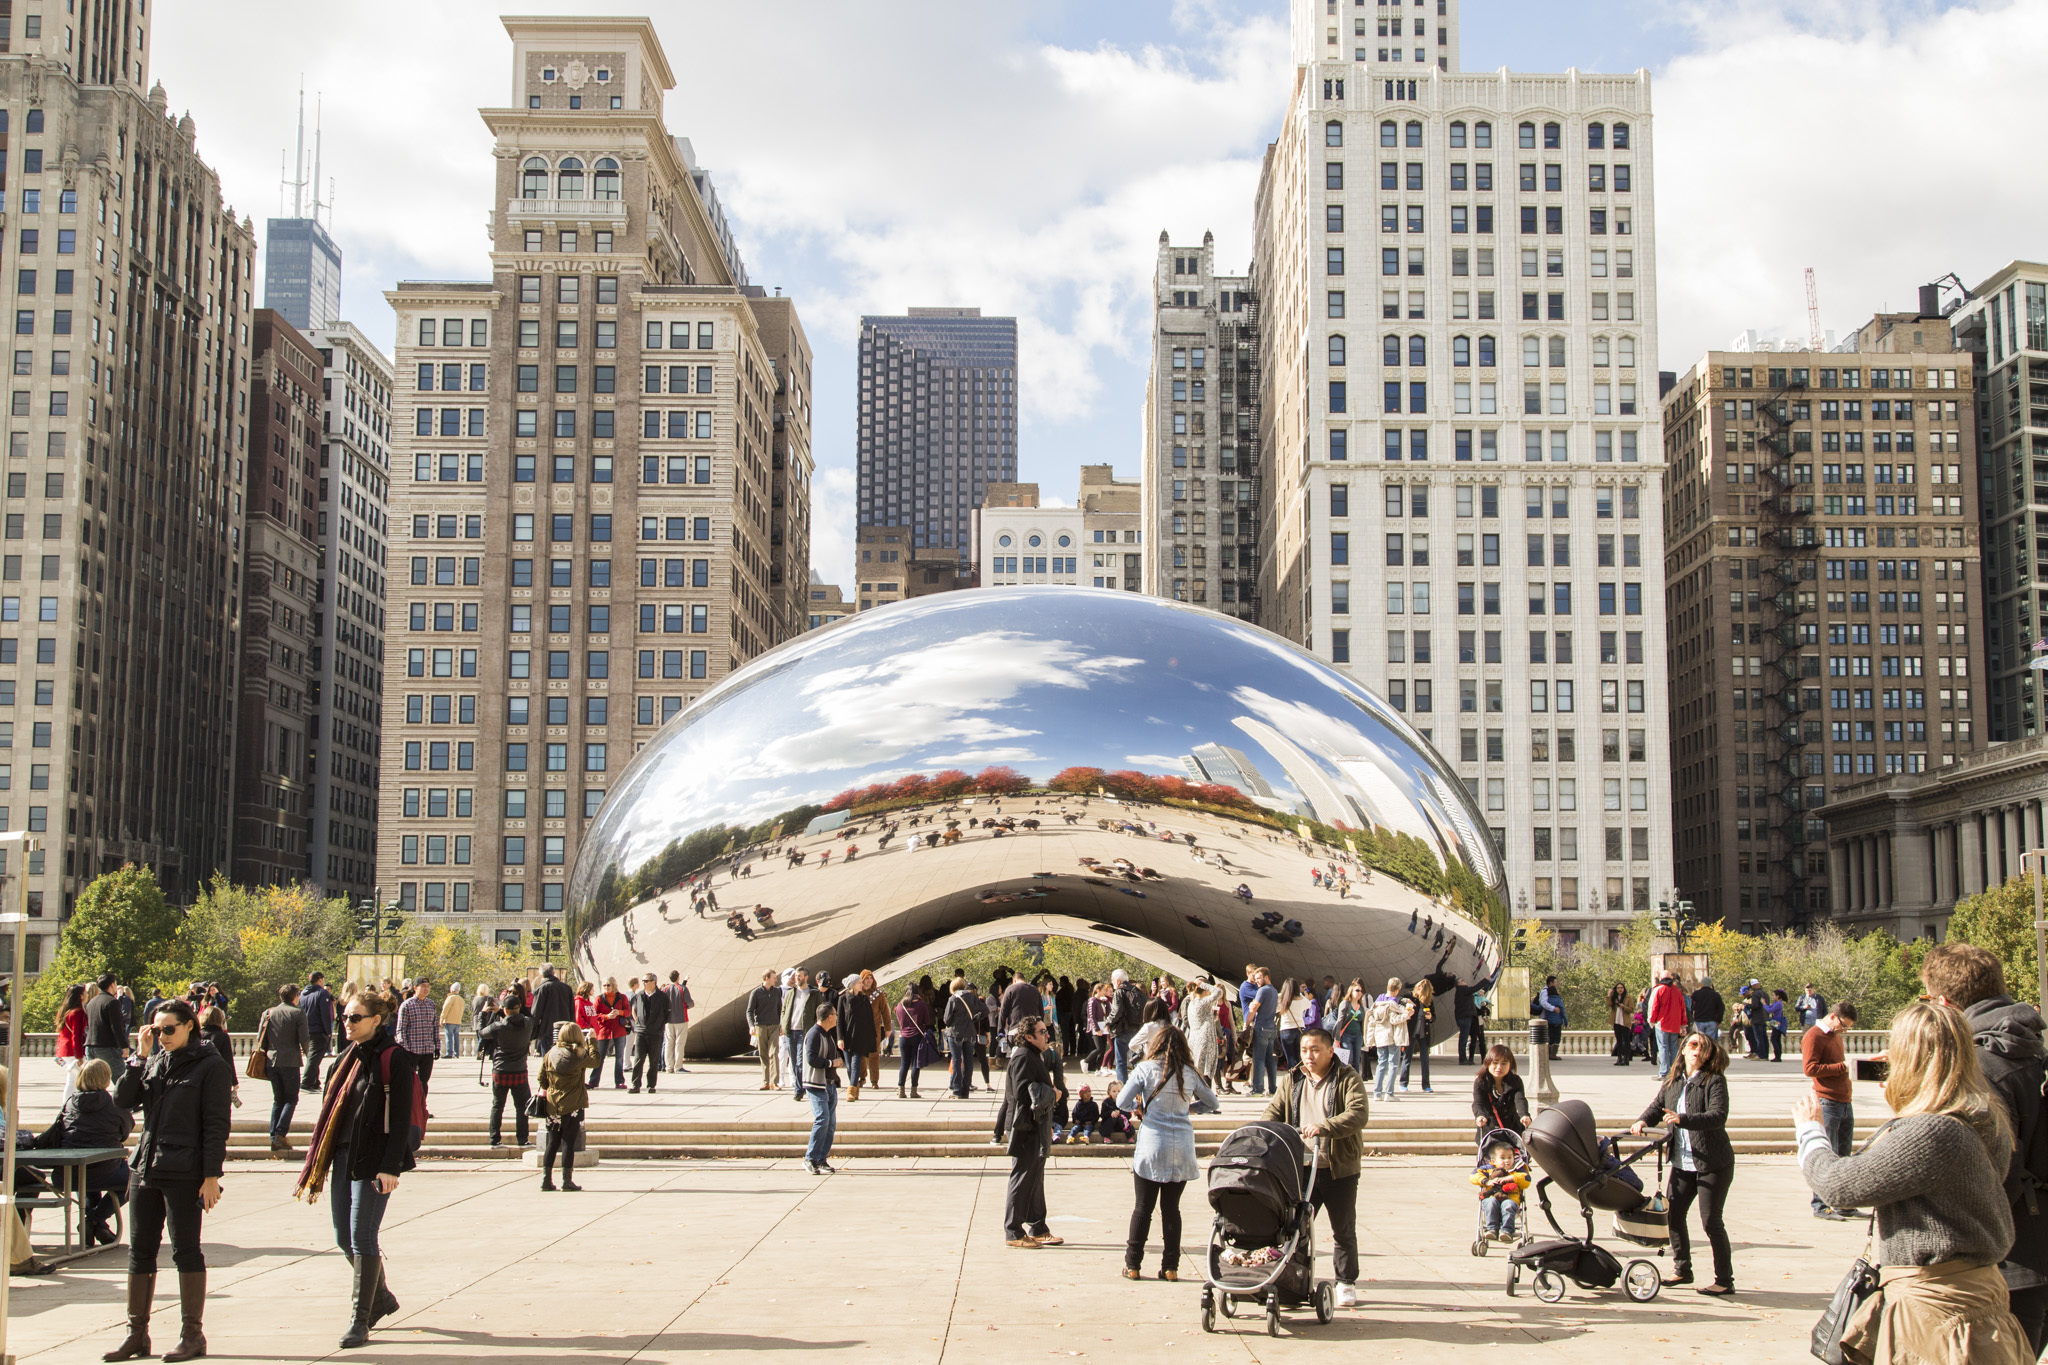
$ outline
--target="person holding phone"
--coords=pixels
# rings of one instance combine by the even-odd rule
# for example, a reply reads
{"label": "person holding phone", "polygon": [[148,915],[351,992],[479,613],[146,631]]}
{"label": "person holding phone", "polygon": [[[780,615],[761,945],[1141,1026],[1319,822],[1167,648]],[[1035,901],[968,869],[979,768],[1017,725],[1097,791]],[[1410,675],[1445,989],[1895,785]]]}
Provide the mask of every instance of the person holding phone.
{"label": "person holding phone", "polygon": [[202,1326],[206,1286],[206,1266],[200,1239],[203,1212],[213,1209],[222,1197],[221,1178],[231,1123],[232,1067],[201,1037],[196,1011],[187,1000],[164,1001],[147,1029],[152,1055],[128,1060],[115,1095],[116,1104],[131,1112],[141,1108],[144,1118],[131,1165],[129,1271],[127,1285],[127,1337],[102,1359],[122,1362],[151,1354],[149,1324],[160,1248],[168,1224],[179,1281],[181,1332],[178,1344],[162,1358],[173,1363],[205,1356],[207,1348]]}
{"label": "person holding phone", "polygon": [[333,1177],[332,1219],[337,1242],[353,1269],[352,1318],[338,1344],[345,1349],[366,1345],[373,1324],[400,1307],[387,1288],[379,1243],[381,1222],[402,1174],[413,1168],[412,1116],[415,1087],[419,1084],[414,1054],[398,1044],[392,1033],[393,999],[361,992],[347,1000],[341,1018],[347,1045],[337,1059],[294,1193],[311,1205]]}

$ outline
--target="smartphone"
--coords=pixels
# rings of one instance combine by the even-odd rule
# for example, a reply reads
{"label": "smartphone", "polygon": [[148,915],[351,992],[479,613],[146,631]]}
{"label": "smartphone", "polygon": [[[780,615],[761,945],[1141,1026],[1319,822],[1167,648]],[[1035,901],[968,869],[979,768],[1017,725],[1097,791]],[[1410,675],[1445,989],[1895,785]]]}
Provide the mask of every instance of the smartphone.
{"label": "smartphone", "polygon": [[1884,1082],[1888,1080],[1889,1070],[1888,1060],[1863,1058],[1855,1061],[1855,1079],[1859,1081]]}

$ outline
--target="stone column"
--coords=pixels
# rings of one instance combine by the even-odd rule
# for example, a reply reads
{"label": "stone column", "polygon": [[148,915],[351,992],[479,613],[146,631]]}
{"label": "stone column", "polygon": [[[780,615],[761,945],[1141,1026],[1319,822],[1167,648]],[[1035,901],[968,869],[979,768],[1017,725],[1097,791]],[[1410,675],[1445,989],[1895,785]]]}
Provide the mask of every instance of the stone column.
{"label": "stone column", "polygon": [[1846,866],[1847,904],[1851,913],[1863,909],[1863,867],[1861,853],[1861,842],[1859,838],[1851,838],[1845,841],[1844,855]]}
{"label": "stone column", "polygon": [[1959,858],[1959,898],[1980,894],[1984,889],[1982,832],[1977,814],[1966,814],[1958,825]]}
{"label": "stone column", "polygon": [[1850,908],[1849,889],[1849,857],[1847,840],[1841,840],[1831,847],[1829,855],[1830,877],[1829,895],[1831,911],[1837,915]]}
{"label": "stone column", "polygon": [[1895,902],[1892,874],[1890,838],[1886,834],[1876,834],[1870,840],[1873,868],[1873,884],[1876,890],[1876,908],[1889,913]]}
{"label": "stone column", "polygon": [[1931,838],[1923,833],[1895,830],[1888,837],[1891,856],[1892,893],[1896,901],[1914,908],[1917,913],[1931,903],[1931,867],[1930,856]]}
{"label": "stone column", "polygon": [[1935,902],[1941,905],[1951,905],[1955,898],[1956,826],[1945,824],[1936,826],[1933,831],[1935,847],[1934,865],[1935,877]]}

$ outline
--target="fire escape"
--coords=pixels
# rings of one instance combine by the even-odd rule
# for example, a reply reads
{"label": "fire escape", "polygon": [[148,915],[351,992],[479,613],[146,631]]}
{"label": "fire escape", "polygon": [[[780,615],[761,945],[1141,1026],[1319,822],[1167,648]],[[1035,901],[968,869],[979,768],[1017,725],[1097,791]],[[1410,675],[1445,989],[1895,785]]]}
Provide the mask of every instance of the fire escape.
{"label": "fire escape", "polygon": [[1233,615],[1256,624],[1260,618],[1258,531],[1264,495],[1258,447],[1260,376],[1258,361],[1258,299],[1249,293],[1242,296],[1242,309],[1225,316],[1233,320],[1219,326],[1219,363],[1232,367],[1223,373],[1235,385],[1235,416],[1227,416],[1235,446],[1234,464],[1220,469],[1223,478],[1236,481],[1239,494],[1248,483],[1251,497],[1236,497],[1235,572],[1237,601]]}
{"label": "fire escape", "polygon": [[1805,786],[1807,746],[1819,742],[1818,687],[1802,688],[1802,646],[1811,641],[1808,632],[1817,617],[1817,560],[1810,558],[1820,539],[1812,524],[1812,497],[1794,476],[1795,443],[1788,394],[1804,394],[1804,384],[1788,384],[1760,404],[1759,463],[1763,476],[1758,510],[1763,524],[1761,539],[1776,552],[1766,567],[1773,584],[1766,647],[1773,680],[1772,693],[1779,717],[1771,728],[1771,766],[1777,785],[1773,832],[1774,889],[1782,898],[1786,928],[1803,928],[1806,922],[1807,856],[1811,842]]}

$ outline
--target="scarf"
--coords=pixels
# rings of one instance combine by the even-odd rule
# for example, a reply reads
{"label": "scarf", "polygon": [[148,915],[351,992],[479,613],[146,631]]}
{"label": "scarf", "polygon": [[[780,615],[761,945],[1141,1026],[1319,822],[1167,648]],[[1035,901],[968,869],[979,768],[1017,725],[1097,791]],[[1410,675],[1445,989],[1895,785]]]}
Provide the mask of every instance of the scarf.
{"label": "scarf", "polygon": [[363,1063],[361,1049],[351,1046],[344,1061],[338,1065],[323,1097],[314,1133],[294,1189],[294,1198],[302,1200],[310,1205],[316,1203],[327,1179],[340,1135],[340,1116],[351,1088]]}

